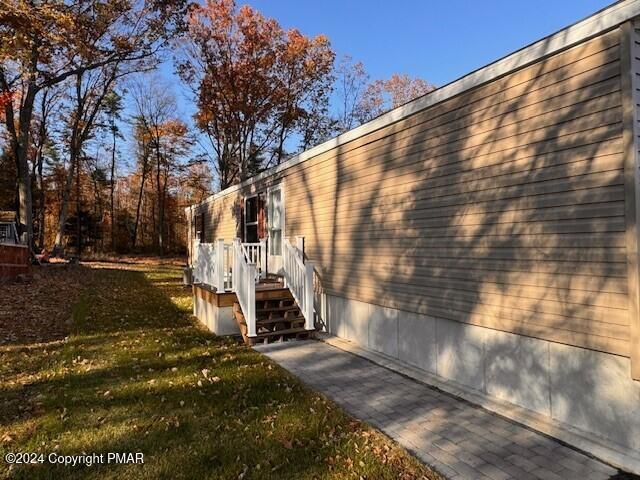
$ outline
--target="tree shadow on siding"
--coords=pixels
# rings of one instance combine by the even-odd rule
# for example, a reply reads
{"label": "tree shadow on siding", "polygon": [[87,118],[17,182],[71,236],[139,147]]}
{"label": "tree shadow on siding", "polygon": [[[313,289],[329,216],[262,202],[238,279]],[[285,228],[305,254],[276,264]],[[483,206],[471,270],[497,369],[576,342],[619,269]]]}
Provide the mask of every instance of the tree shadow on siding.
{"label": "tree shadow on siding", "polygon": [[[418,115],[389,127],[384,137],[374,141],[375,131],[358,147],[355,140],[338,148],[334,158],[335,186],[316,192],[318,169],[300,174],[309,204],[307,215],[287,216],[289,231],[307,235],[307,254],[320,265],[325,290],[332,295],[422,315],[418,329],[402,330],[408,313],[395,318],[391,311],[352,303],[329,331],[379,350],[400,330],[395,356],[415,364],[418,357],[432,356],[434,365],[419,365],[437,374],[590,432],[608,432],[602,440],[637,450],[640,419],[635,406],[640,388],[631,381],[627,360],[620,356],[599,356],[595,351],[610,351],[624,356],[628,350],[628,334],[624,204],[619,51],[614,32],[564,53],[567,65],[552,58],[482,87],[431,108],[427,117]],[[393,326],[372,330],[372,317]],[[422,340],[424,355],[413,352]],[[516,337],[503,332],[519,333],[527,337]]]}

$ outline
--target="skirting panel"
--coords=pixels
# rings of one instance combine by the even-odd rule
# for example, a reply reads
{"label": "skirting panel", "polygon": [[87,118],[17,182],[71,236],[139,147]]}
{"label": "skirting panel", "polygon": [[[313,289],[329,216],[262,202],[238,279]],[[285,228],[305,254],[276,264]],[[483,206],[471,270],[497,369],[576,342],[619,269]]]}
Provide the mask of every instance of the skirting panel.
{"label": "skirting panel", "polygon": [[[640,442],[640,382],[630,379],[630,362],[627,358],[490,329],[378,306],[327,294],[326,332],[356,343],[361,347],[418,368],[447,382],[462,386],[487,398],[514,405],[522,410],[545,418],[559,429],[582,432],[585,438],[596,436],[598,442],[624,455],[628,452],[639,461]],[[610,462],[620,464],[620,458],[604,458],[601,450],[593,453]],[[517,421],[519,417],[504,413]],[[580,449],[590,450],[581,443]]]}
{"label": "skirting panel", "polygon": [[233,316],[232,306],[221,306],[226,303],[222,302],[216,300],[217,294],[194,285],[193,306],[193,313],[196,318],[211,331],[218,335],[239,335],[240,332]]}

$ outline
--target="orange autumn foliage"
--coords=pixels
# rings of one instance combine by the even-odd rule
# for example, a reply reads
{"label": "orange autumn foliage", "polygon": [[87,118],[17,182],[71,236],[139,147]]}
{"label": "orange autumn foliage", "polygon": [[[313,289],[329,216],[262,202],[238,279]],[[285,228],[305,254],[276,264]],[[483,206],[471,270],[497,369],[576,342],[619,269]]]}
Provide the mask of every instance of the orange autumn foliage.
{"label": "orange autumn foliage", "polygon": [[196,118],[198,127],[209,135],[216,153],[222,186],[226,186],[245,178],[266,165],[280,163],[286,154],[284,147],[286,140],[296,133],[309,137],[307,133],[318,129],[309,119],[326,106],[331,89],[334,54],[326,36],[307,37],[295,29],[285,31],[275,20],[266,18],[248,5],[238,8],[233,0],[208,0],[205,4],[194,6],[189,17],[189,42],[178,70],[184,80],[199,87],[197,91],[198,112]]}

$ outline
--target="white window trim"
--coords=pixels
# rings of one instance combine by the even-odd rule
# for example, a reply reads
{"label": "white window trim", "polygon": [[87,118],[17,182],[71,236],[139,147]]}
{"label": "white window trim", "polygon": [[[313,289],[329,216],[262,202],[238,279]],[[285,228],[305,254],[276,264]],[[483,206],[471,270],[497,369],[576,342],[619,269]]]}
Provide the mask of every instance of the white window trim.
{"label": "white window trim", "polygon": [[283,183],[278,183],[277,185],[271,186],[267,188],[266,194],[267,198],[265,203],[267,216],[266,221],[266,227],[268,243],[269,255],[271,255],[270,248],[271,238],[269,224],[269,214],[271,198],[271,192],[276,190],[280,190],[280,202],[282,207],[281,216],[281,250],[279,255],[272,255],[273,256],[282,256],[282,252],[283,242],[285,237],[286,219],[286,214],[285,191]]}

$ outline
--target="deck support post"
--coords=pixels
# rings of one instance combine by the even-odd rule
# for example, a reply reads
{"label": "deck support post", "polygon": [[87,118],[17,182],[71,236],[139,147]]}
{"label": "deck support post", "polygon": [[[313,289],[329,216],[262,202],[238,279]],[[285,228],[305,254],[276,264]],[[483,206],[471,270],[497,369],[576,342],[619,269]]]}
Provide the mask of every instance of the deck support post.
{"label": "deck support post", "polygon": [[247,296],[247,310],[246,314],[247,330],[247,337],[256,337],[256,309],[255,288],[256,266],[253,262],[248,265],[248,274],[245,280],[250,283],[246,286]]}

